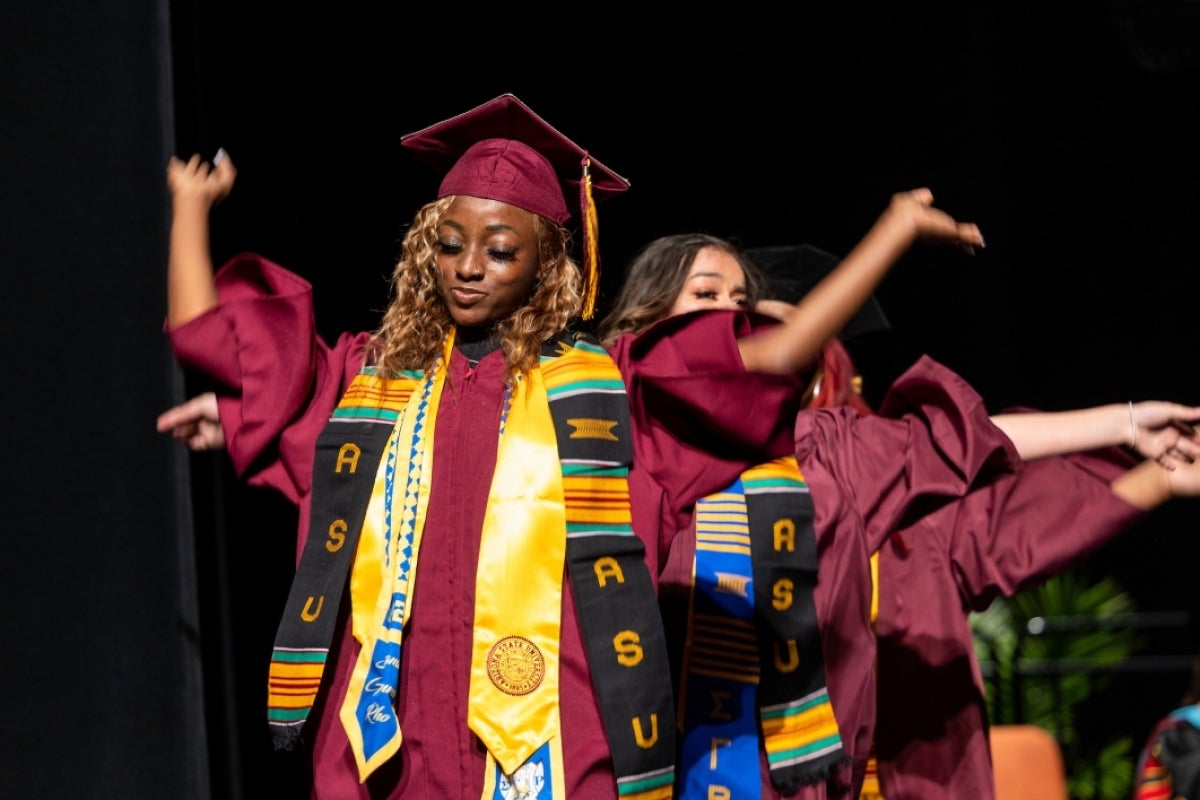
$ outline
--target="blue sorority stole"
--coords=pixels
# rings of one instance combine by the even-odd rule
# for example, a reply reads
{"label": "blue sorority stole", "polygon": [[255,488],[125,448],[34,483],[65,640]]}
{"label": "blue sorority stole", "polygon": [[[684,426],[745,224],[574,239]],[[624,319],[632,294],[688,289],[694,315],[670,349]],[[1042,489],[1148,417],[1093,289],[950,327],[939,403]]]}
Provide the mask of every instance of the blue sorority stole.
{"label": "blue sorority stole", "polygon": [[683,757],[680,766],[684,798],[759,798],[758,733],[760,724],[773,786],[788,794],[822,779],[846,757],[827,691],[813,592],[817,578],[817,554],[812,501],[794,457],[785,457],[747,470],[726,491],[702,499],[696,506],[696,554],[682,687]]}
{"label": "blue sorority stole", "polygon": [[755,627],[750,534],[746,500],[740,478],[727,491],[705,497],[696,503],[696,549],[687,639],[685,644],[681,691],[687,702],[681,704],[683,740],[681,762],[681,797],[707,800],[711,797],[757,799],[760,795],[757,730],[755,716],[755,688],[759,678],[758,647]]}

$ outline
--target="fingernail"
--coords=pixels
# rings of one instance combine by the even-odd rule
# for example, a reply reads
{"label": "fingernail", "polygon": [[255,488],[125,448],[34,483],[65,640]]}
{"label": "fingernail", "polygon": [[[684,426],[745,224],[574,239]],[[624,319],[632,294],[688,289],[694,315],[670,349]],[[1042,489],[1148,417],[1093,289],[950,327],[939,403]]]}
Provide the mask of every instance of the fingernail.
{"label": "fingernail", "polygon": [[982,232],[980,232],[979,237],[980,235],[980,239],[979,246],[982,249],[987,247],[986,243],[983,236]]}
{"label": "fingernail", "polygon": [[213,166],[217,166],[226,157],[227,153],[223,148],[219,148],[213,158],[212,161]]}

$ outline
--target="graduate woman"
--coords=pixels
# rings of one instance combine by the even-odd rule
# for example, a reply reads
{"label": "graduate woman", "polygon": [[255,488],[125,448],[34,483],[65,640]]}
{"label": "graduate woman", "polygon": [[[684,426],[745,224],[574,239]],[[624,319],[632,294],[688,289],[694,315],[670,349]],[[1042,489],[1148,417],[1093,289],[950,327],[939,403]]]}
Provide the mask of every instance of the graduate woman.
{"label": "graduate woman", "polygon": [[[312,795],[317,798],[663,798],[672,794],[673,710],[661,628],[642,544],[631,529],[627,475],[631,454],[627,406],[620,375],[602,347],[567,330],[595,291],[593,202],[626,190],[628,184],[513,96],[505,95],[403,138],[401,143],[443,176],[435,198],[418,210],[405,235],[380,329],[324,341],[315,331],[310,284],[261,255],[239,254],[214,272],[208,241],[208,214],[235,184],[234,163],[173,158],[166,171],[173,209],[168,272],[167,334],[180,364],[214,384],[219,424],[204,431],[223,440],[240,479],[277,490],[299,506],[298,568],[272,653],[267,718],[278,747],[308,747],[313,759]],[[584,269],[569,256],[571,211],[584,223]]]}
{"label": "graduate woman", "polygon": [[[923,358],[890,388],[880,420],[853,388],[856,371],[840,342],[832,339],[806,374],[803,405],[830,410],[798,414],[795,445],[799,474],[782,461],[743,473],[734,484],[664,522],[660,539],[660,589],[681,702],[682,756],[678,763],[682,798],[697,798],[728,790],[741,797],[945,798],[994,796],[980,681],[965,611],[1042,579],[1117,534],[1142,513],[1173,496],[1200,491],[1199,443],[1183,432],[1200,408],[1165,402],[1111,405],[1082,411],[994,416],[1024,458],[1039,458],[954,500],[934,503],[915,516],[914,501],[935,499],[946,489],[930,482],[943,466],[922,451],[930,437],[956,451],[956,425],[978,418],[949,416],[935,401],[944,393],[971,396],[958,377]],[[656,328],[709,320],[726,326],[754,307],[789,318],[801,311],[769,299],[766,278],[732,242],[699,233],[655,239],[629,264],[621,291],[599,331],[608,345],[652,337]],[[1128,443],[1176,471],[1107,451],[1040,460],[1054,453]],[[755,509],[757,495],[784,494],[793,489],[790,513],[764,519]],[[780,520],[787,518],[794,549],[775,553]],[[774,610],[785,596],[808,620],[780,619]],[[789,663],[782,641],[799,645],[811,672]],[[821,765],[797,780],[786,771],[789,763]],[[879,739],[878,782],[870,758],[873,739]],[[790,729],[783,722],[789,709],[802,709]]]}

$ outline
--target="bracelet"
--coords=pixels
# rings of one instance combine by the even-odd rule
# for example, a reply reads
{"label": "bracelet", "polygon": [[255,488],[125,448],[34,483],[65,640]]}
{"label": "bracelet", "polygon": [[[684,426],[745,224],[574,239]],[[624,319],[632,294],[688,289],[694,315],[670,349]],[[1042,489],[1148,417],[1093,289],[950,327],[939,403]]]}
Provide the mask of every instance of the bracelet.
{"label": "bracelet", "polygon": [[1137,435],[1137,427],[1134,420],[1133,402],[1129,400],[1128,404],[1131,430],[1131,442],[1130,447],[1136,447]]}

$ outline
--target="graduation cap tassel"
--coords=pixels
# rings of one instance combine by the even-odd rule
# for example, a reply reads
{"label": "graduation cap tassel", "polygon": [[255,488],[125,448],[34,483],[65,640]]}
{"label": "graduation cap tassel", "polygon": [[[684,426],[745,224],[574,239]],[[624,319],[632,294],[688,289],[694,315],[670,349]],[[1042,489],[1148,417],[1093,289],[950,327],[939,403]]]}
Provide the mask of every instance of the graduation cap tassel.
{"label": "graduation cap tassel", "polygon": [[581,202],[584,220],[583,252],[583,269],[584,273],[582,305],[582,318],[586,320],[591,319],[594,315],[599,286],[598,222],[592,191],[591,177],[589,169],[590,159],[586,155],[583,161],[583,177],[581,181]]}

